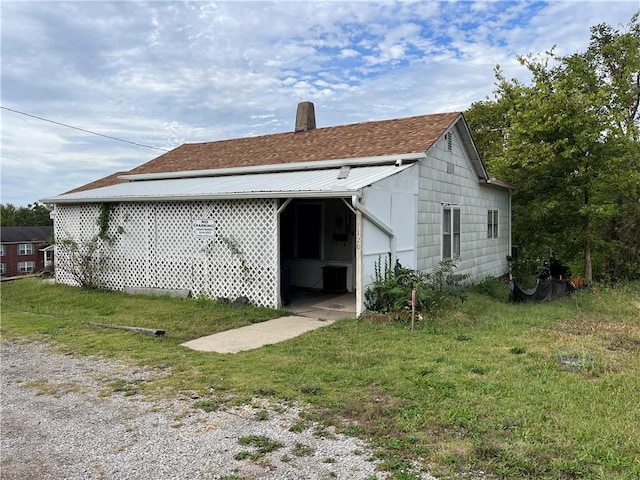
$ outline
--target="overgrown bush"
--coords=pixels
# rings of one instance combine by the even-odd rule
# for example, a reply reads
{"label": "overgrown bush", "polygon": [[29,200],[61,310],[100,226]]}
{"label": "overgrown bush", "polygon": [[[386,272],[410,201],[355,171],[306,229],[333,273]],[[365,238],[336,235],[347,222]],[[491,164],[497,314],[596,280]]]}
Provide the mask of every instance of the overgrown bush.
{"label": "overgrown bush", "polygon": [[88,289],[98,288],[102,287],[102,279],[106,270],[109,259],[110,258],[105,250],[105,242],[97,235],[85,241],[77,242],[70,238],[63,238],[57,242],[57,259],[56,257],[57,268],[68,273],[80,287]]}
{"label": "overgrown bush", "polygon": [[80,287],[88,289],[103,288],[104,284],[103,279],[110,260],[111,249],[124,230],[122,226],[118,226],[112,229],[112,233],[109,233],[111,216],[111,205],[104,203],[100,205],[99,215],[96,221],[98,232],[89,239],[77,241],[70,236],[58,239],[56,243],[56,267],[60,270],[68,273]]}
{"label": "overgrown bush", "polygon": [[547,258],[531,257],[523,256],[520,258],[510,259],[511,273],[515,281],[522,288],[529,288],[534,286],[540,280],[557,279],[570,279],[572,276],[571,268],[553,253]]}
{"label": "overgrown bush", "polygon": [[441,262],[433,272],[427,273],[403,267],[398,260],[391,267],[391,259],[388,255],[383,262],[380,257],[375,265],[375,276],[374,281],[365,292],[365,306],[368,311],[392,314],[396,320],[405,320],[410,317],[411,307],[412,290],[416,290],[416,312],[422,316],[434,315],[450,307],[457,301],[463,302],[466,298],[462,282],[468,275],[455,274],[456,265],[448,262]]}
{"label": "overgrown bush", "polygon": [[505,279],[492,276],[488,276],[473,286],[473,290],[482,295],[485,295],[498,300],[507,300],[509,295],[508,285]]}

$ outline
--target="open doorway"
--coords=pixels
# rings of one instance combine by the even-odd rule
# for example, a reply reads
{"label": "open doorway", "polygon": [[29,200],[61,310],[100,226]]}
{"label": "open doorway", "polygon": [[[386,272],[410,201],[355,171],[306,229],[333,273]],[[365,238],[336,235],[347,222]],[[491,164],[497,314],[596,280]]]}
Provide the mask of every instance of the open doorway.
{"label": "open doorway", "polygon": [[342,294],[328,293],[316,290],[300,289],[294,289],[290,304],[283,307],[297,315],[325,320],[334,320],[356,316],[356,304],[355,293],[351,292],[347,292]]}
{"label": "open doorway", "polygon": [[279,221],[280,236],[281,286],[282,305],[287,308],[295,308],[295,304],[316,305],[327,310],[333,305],[335,310],[355,311],[355,216],[340,197],[329,199],[296,199],[290,202],[281,213]]}

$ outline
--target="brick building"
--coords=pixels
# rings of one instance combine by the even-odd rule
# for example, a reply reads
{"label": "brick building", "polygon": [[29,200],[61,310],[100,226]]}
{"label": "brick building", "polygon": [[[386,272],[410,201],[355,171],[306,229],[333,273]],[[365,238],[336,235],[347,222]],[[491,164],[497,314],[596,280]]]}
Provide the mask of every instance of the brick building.
{"label": "brick building", "polygon": [[45,242],[53,237],[53,226],[38,226],[36,227],[1,227],[0,232],[0,276],[5,277],[11,277],[35,273],[43,270],[45,266],[53,264],[52,249],[43,250],[47,246]]}

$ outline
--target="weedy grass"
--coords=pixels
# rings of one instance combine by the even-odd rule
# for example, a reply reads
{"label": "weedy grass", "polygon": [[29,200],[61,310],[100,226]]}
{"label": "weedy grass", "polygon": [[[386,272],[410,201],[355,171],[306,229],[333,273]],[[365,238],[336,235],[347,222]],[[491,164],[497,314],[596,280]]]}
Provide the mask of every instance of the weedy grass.
{"label": "weedy grass", "polygon": [[[282,343],[232,355],[191,351],[178,345],[185,340],[277,316],[283,312],[246,307],[238,310],[215,302],[131,296],[113,292],[89,291],[27,279],[2,285],[2,337],[16,341],[45,341],[69,353],[110,357],[163,372],[138,385],[113,385],[126,393],[162,396],[190,394],[202,409],[227,403],[250,403],[255,396],[284,401],[300,401],[310,406],[291,429],[307,429],[315,421],[314,434],[330,433],[329,426],[372,440],[383,467],[393,472],[393,478],[414,478],[416,461],[444,479],[482,471],[499,478],[552,479],[631,479],[640,477],[640,283],[584,292],[551,303],[509,305],[494,282],[487,292],[471,291],[463,305],[442,316],[420,322],[412,335],[406,324],[358,319],[344,320]],[[95,328],[89,321],[165,329],[167,336],[156,338],[125,331]]]}
{"label": "weedy grass", "polygon": [[256,460],[270,453],[283,447],[284,443],[273,440],[266,436],[262,435],[249,435],[238,438],[238,444],[244,446],[250,446],[255,448],[255,450],[250,452],[246,451],[239,452],[235,457],[236,460],[242,460],[247,459],[252,460]]}

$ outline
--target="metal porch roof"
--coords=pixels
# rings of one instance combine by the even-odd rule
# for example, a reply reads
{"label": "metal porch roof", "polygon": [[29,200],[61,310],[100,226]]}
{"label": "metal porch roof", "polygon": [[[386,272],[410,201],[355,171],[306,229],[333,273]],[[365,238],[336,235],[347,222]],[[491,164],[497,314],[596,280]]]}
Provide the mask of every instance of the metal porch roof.
{"label": "metal porch roof", "polygon": [[44,203],[60,204],[67,203],[146,201],[198,200],[250,198],[327,197],[350,196],[367,186],[409,168],[414,164],[384,165],[357,167],[351,167],[346,178],[338,178],[341,168],[334,168],[319,170],[291,171],[204,177],[135,181],[122,183],[100,188],[63,194],[56,197],[40,200]]}

